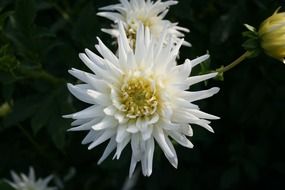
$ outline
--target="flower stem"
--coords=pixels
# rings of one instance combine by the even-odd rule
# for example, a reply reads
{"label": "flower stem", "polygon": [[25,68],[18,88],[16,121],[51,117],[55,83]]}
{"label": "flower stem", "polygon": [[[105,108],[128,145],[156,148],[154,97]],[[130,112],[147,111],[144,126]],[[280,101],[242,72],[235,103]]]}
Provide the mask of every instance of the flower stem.
{"label": "flower stem", "polygon": [[252,52],[247,51],[238,58],[228,65],[224,67],[222,67],[216,70],[216,73],[217,71],[220,75],[221,74],[233,68],[239,64],[244,60],[252,55]]}

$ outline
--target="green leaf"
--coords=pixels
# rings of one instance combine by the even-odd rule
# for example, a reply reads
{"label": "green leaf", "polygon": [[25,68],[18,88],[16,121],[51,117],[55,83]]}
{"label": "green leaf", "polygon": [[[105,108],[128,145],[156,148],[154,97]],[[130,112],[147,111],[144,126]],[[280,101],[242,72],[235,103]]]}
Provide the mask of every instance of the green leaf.
{"label": "green leaf", "polygon": [[3,28],[3,26],[6,19],[11,15],[12,15],[13,11],[7,11],[9,12],[4,12],[4,13],[0,15],[0,32]]}
{"label": "green leaf", "polygon": [[[18,68],[19,64],[19,63],[14,56],[9,55],[5,55],[1,57],[0,58],[0,70],[11,74]],[[0,54],[1,56],[1,52]]]}
{"label": "green leaf", "polygon": [[53,96],[48,96],[47,98],[43,100],[43,101],[39,106],[39,107],[37,111],[33,116],[31,120],[31,125],[33,132],[35,135],[39,132],[41,128],[48,124],[48,122],[52,113],[53,107],[53,100],[54,100]]}
{"label": "green leaf", "polygon": [[14,85],[12,84],[3,84],[2,88],[2,92],[1,94],[4,99],[4,100],[9,101],[12,99],[12,96],[14,92]]}
{"label": "green leaf", "polygon": [[6,7],[10,4],[11,4],[12,1],[10,0],[1,0],[0,3],[0,11],[1,13],[4,9],[5,10]]}
{"label": "green leaf", "polygon": [[12,108],[12,112],[4,119],[4,126],[9,127],[17,124],[25,120],[33,115],[37,109],[38,105],[37,103],[39,100],[40,99],[36,96],[30,96],[22,98],[21,98],[15,101],[15,102]]}
{"label": "green leaf", "polygon": [[16,5],[16,7],[15,18],[18,25],[21,29],[26,30],[30,28],[34,20],[36,13],[35,4],[34,0],[17,0]]}
{"label": "green leaf", "polygon": [[71,109],[67,101],[68,100],[67,91],[65,85],[57,89],[55,98],[53,99],[53,103],[54,105],[52,111],[50,110],[52,113],[48,123],[47,130],[52,140],[56,147],[62,151],[64,150],[66,138],[67,130],[70,126],[70,121],[66,120],[68,119],[63,119],[62,116],[63,114],[70,113]]}
{"label": "green leaf", "polygon": [[83,45],[88,47],[88,46],[92,47],[96,41],[96,35],[93,34],[96,33],[98,34],[101,33],[98,29],[97,25],[99,23],[98,22],[96,14],[96,9],[95,11],[93,7],[90,2],[82,10],[82,12],[75,22],[74,25],[74,29],[72,33],[73,37],[75,40],[81,42]]}
{"label": "green leaf", "polygon": [[56,112],[57,113],[53,114],[49,121],[48,130],[49,135],[50,135],[53,142],[58,149],[62,150],[64,149],[66,136],[67,130],[69,127],[69,122],[61,117],[60,113]]}
{"label": "green leaf", "polygon": [[15,189],[11,187],[8,183],[2,180],[0,180],[0,189],[3,190],[15,190]]}
{"label": "green leaf", "polygon": [[13,76],[12,74],[5,72],[4,72],[0,70],[0,83],[5,84],[7,84],[12,83],[16,81],[16,76]]}

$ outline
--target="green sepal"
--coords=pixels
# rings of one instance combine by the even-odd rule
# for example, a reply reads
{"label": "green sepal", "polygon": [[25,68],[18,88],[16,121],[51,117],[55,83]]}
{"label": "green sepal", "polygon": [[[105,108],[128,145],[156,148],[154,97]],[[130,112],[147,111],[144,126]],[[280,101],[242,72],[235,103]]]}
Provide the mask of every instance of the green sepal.
{"label": "green sepal", "polygon": [[[208,59],[206,60],[200,64],[200,69],[201,69],[199,73],[199,75],[209,74],[207,73],[211,72],[211,66],[210,68],[211,63],[211,59]],[[208,84],[208,80],[204,81],[205,86],[209,85]]]}
{"label": "green sepal", "polygon": [[245,27],[249,30],[244,32],[243,31],[242,36],[246,39],[242,46],[246,51],[252,52],[250,56],[247,58],[252,58],[258,56],[262,51],[260,44],[260,39],[257,30],[252,26],[245,24]]}
{"label": "green sepal", "polygon": [[223,65],[218,69],[216,69],[216,72],[218,72],[217,76],[213,79],[220,81],[224,81],[224,77],[223,73],[224,75],[223,69],[224,71],[224,66]]}

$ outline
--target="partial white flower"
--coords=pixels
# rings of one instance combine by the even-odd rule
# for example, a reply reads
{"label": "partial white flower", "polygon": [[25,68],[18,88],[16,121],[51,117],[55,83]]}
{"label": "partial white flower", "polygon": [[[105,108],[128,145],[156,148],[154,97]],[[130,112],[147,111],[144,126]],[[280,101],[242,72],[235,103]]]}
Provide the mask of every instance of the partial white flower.
{"label": "partial white flower", "polygon": [[[114,22],[113,29],[103,29],[103,31],[112,35],[116,37],[119,35],[118,24],[119,21],[123,22],[124,27],[131,46],[134,47],[136,39],[136,34],[140,24],[143,24],[144,26],[149,28],[154,40],[158,40],[163,30],[166,30],[167,35],[165,39],[165,43],[177,43],[180,39],[184,37],[183,32],[189,32],[189,30],[183,27],[179,27],[177,23],[172,23],[168,20],[164,19],[168,11],[169,6],[174,5],[178,3],[177,1],[170,0],[162,2],[159,0],[155,2],[148,0],[120,0],[119,4],[112,5],[101,8],[103,12],[99,12],[97,15],[104,17],[113,21]],[[186,42],[183,42],[183,45],[190,46],[190,43]]]}
{"label": "partial white flower", "polygon": [[8,183],[16,190],[55,190],[58,188],[52,187],[48,187],[48,184],[53,177],[51,176],[49,176],[44,179],[39,178],[39,179],[36,180],[34,169],[31,166],[29,169],[29,175],[27,176],[24,174],[17,175],[14,171],[11,171],[11,175],[13,180],[13,182],[7,180]]}
{"label": "partial white flower", "polygon": [[118,159],[126,145],[130,142],[132,150],[132,155],[129,174],[132,175],[136,166],[137,162],[141,162],[142,167],[142,171],[145,176],[150,176],[152,172],[153,155],[156,141],[163,151],[170,163],[175,167],[177,167],[178,162],[176,153],[170,139],[177,141],[180,145],[190,148],[194,147],[187,137],[193,136],[191,124],[200,125],[213,133],[213,129],[209,126],[211,119],[220,119],[217,117],[200,111],[198,106],[192,103],[198,100],[210,97],[218,92],[220,88],[213,88],[206,90],[193,92],[188,90],[189,86],[211,78],[216,76],[216,73],[190,77],[189,76],[193,67],[208,59],[209,55],[205,55],[192,60],[186,60],[184,64],[177,66],[176,59],[183,40],[180,40],[176,45],[163,43],[168,32],[163,33],[158,43],[154,41],[149,29],[141,25],[137,32],[135,51],[130,46],[123,25],[119,22],[118,57],[113,53],[98,38],[99,44],[95,46],[101,56],[99,56],[87,49],[78,56],[94,74],[75,69],[69,70],[70,74],[82,81],[84,83],[73,85],[68,83],[68,88],[71,93],[80,100],[92,105],[83,110],[73,114],[64,116],[76,120],[70,125],[75,126],[69,131],[77,131],[86,130],[90,132],[81,143],[86,144],[91,143],[87,149],[91,149],[108,140],[110,140],[101,158],[98,163],[100,164],[111,152],[115,150],[114,158]]}

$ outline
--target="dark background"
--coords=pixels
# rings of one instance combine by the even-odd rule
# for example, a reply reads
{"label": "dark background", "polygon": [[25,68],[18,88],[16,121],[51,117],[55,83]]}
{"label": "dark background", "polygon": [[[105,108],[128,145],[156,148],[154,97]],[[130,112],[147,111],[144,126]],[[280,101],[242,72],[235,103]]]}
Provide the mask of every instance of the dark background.
{"label": "dark background", "polygon": [[[53,184],[63,182],[66,190],[118,189],[122,189],[127,179],[130,161],[130,147],[126,148],[120,160],[113,160],[109,158],[99,166],[96,164],[102,153],[106,143],[88,152],[87,147],[80,144],[84,136],[84,132],[71,133],[66,131],[70,126],[70,120],[62,119],[61,115],[74,112],[87,106],[70,96],[66,88],[66,82],[76,82],[66,71],[73,67],[88,71],[78,57],[78,53],[87,48],[94,50],[97,35],[115,51],[115,46],[111,45],[112,39],[108,35],[101,32],[100,28],[110,28],[111,21],[96,16],[98,8],[118,1],[88,0],[44,0],[40,1],[30,0],[0,0],[0,105],[9,104],[13,108],[9,114],[3,113],[3,105],[0,110],[0,178],[10,179],[10,170],[27,173],[29,166],[34,166],[37,176],[43,177],[52,173],[56,176]],[[212,123],[215,134],[210,133],[200,127],[194,126],[194,135],[191,139],[195,149],[187,149],[176,145],[179,162],[178,170],[172,167],[157,146],[154,158],[154,168],[152,176],[148,178],[142,176],[139,170],[130,182],[135,182],[134,189],[189,189],[193,190],[220,189],[285,189],[284,181],[285,177],[285,144],[284,140],[285,130],[285,65],[263,54],[255,58],[245,61],[235,69],[224,74],[224,81],[210,80],[207,86],[203,85],[193,87],[202,90],[216,85],[221,88],[220,93],[205,101],[198,102],[202,110],[220,116],[221,119]],[[285,6],[284,0],[180,0],[178,5],[172,7],[166,18],[192,30],[186,36],[186,40],[192,42],[193,48],[182,47],[180,63],[186,58],[194,58],[209,51],[212,59],[208,69],[214,69],[228,64],[244,52],[241,46],[244,40],[240,32],[245,31],[244,23],[258,27],[260,23],[280,6]]]}

